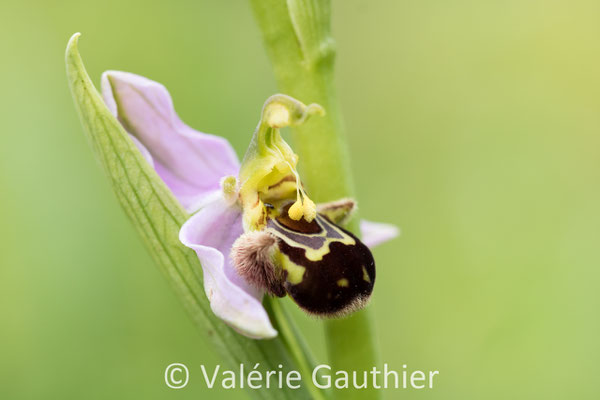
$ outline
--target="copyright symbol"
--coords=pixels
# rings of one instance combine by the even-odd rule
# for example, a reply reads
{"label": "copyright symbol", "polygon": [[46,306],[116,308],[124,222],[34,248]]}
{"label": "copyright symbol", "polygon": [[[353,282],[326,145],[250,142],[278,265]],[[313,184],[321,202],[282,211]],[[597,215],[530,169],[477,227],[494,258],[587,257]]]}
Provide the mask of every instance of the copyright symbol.
{"label": "copyright symbol", "polygon": [[168,366],[165,370],[165,382],[168,387],[174,389],[179,389],[183,388],[187,385],[189,378],[189,372],[187,368],[184,364],[178,363],[173,363]]}

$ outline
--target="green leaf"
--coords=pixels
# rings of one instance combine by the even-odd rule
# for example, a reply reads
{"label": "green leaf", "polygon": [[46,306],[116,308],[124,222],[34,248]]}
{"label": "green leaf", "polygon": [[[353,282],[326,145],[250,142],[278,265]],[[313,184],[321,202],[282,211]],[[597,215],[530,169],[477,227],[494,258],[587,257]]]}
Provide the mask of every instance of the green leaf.
{"label": "green leaf", "polygon": [[[153,257],[204,337],[222,357],[225,362],[221,370],[228,367],[238,371],[240,364],[245,364],[245,371],[252,370],[257,362],[264,377],[267,370],[277,371],[279,363],[284,365],[284,370],[297,368],[282,338],[261,341],[249,339],[236,333],[213,314],[203,288],[201,266],[195,253],[180,243],[178,237],[180,227],[189,217],[157,174],[145,160],[127,133],[110,112],[89,78],[77,49],[79,34],[75,34],[68,43],[66,54],[67,76],[76,108],[88,139],[95,154],[106,173],[122,206]],[[250,395],[258,399],[302,399],[309,398],[306,381],[299,390],[277,388],[276,377],[271,377],[271,389],[247,390]]]}

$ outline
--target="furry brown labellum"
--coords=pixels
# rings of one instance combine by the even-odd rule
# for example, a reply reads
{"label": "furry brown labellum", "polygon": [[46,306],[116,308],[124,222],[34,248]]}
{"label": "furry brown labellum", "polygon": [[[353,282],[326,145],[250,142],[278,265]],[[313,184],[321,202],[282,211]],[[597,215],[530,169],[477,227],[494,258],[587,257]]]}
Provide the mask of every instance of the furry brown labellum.
{"label": "furry brown labellum", "polygon": [[289,217],[290,202],[273,206],[269,205],[266,228],[260,231],[246,233],[236,241],[231,252],[237,271],[249,282],[273,295],[281,297],[286,293],[303,309],[310,314],[326,317],[342,316],[364,307],[370,298],[375,280],[375,262],[369,249],[355,236],[334,223],[323,214],[319,213],[310,223],[303,218],[297,221]]}

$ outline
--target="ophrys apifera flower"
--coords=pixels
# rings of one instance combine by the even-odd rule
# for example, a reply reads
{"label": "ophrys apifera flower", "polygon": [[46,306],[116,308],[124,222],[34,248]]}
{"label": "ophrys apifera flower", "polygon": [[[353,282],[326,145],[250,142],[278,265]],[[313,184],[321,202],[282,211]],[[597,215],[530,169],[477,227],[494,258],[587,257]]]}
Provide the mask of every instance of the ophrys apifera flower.
{"label": "ophrys apifera flower", "polygon": [[310,314],[327,317],[344,315],[365,305],[371,294],[375,280],[375,263],[368,248],[397,235],[397,230],[390,225],[361,222],[363,241],[341,227],[357,207],[352,199],[344,199],[324,204],[314,204],[304,188],[297,170],[298,157],[280,135],[280,128],[304,123],[309,118],[318,118],[324,111],[320,106],[313,104],[307,106],[289,96],[275,95],[266,101],[249,147],[241,164],[231,146],[224,138],[195,131],[181,121],[175,112],[170,95],[163,85],[140,76],[124,72],[108,71],[102,76],[102,93],[107,106],[130,134],[140,151],[184,207],[194,215],[181,227],[180,240],[196,252],[202,265],[205,291],[214,313],[239,332],[252,338],[268,338],[277,335],[261,302],[265,293],[277,296],[289,295],[299,306]]}

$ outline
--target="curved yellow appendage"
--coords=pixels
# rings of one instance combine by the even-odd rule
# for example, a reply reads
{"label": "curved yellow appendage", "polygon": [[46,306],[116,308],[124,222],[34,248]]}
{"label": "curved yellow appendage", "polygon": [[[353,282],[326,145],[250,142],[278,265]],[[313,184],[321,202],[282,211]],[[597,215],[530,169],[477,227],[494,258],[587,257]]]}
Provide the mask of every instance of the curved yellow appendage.
{"label": "curved yellow appendage", "polygon": [[284,127],[302,124],[313,114],[325,115],[322,107],[316,104],[305,105],[297,100],[285,95],[273,95],[266,101],[262,111],[262,116],[242,163],[239,178],[240,186],[239,193],[243,211],[244,230],[250,231],[263,229],[266,223],[266,210],[262,198],[278,199],[277,195],[284,193],[289,197],[289,191],[283,191],[277,186],[291,176],[295,178],[295,188],[298,205],[291,212],[290,217],[297,220],[303,217],[310,222],[316,217],[316,207],[313,201],[304,192],[296,167],[298,157],[287,143],[282,138],[279,129]]}

